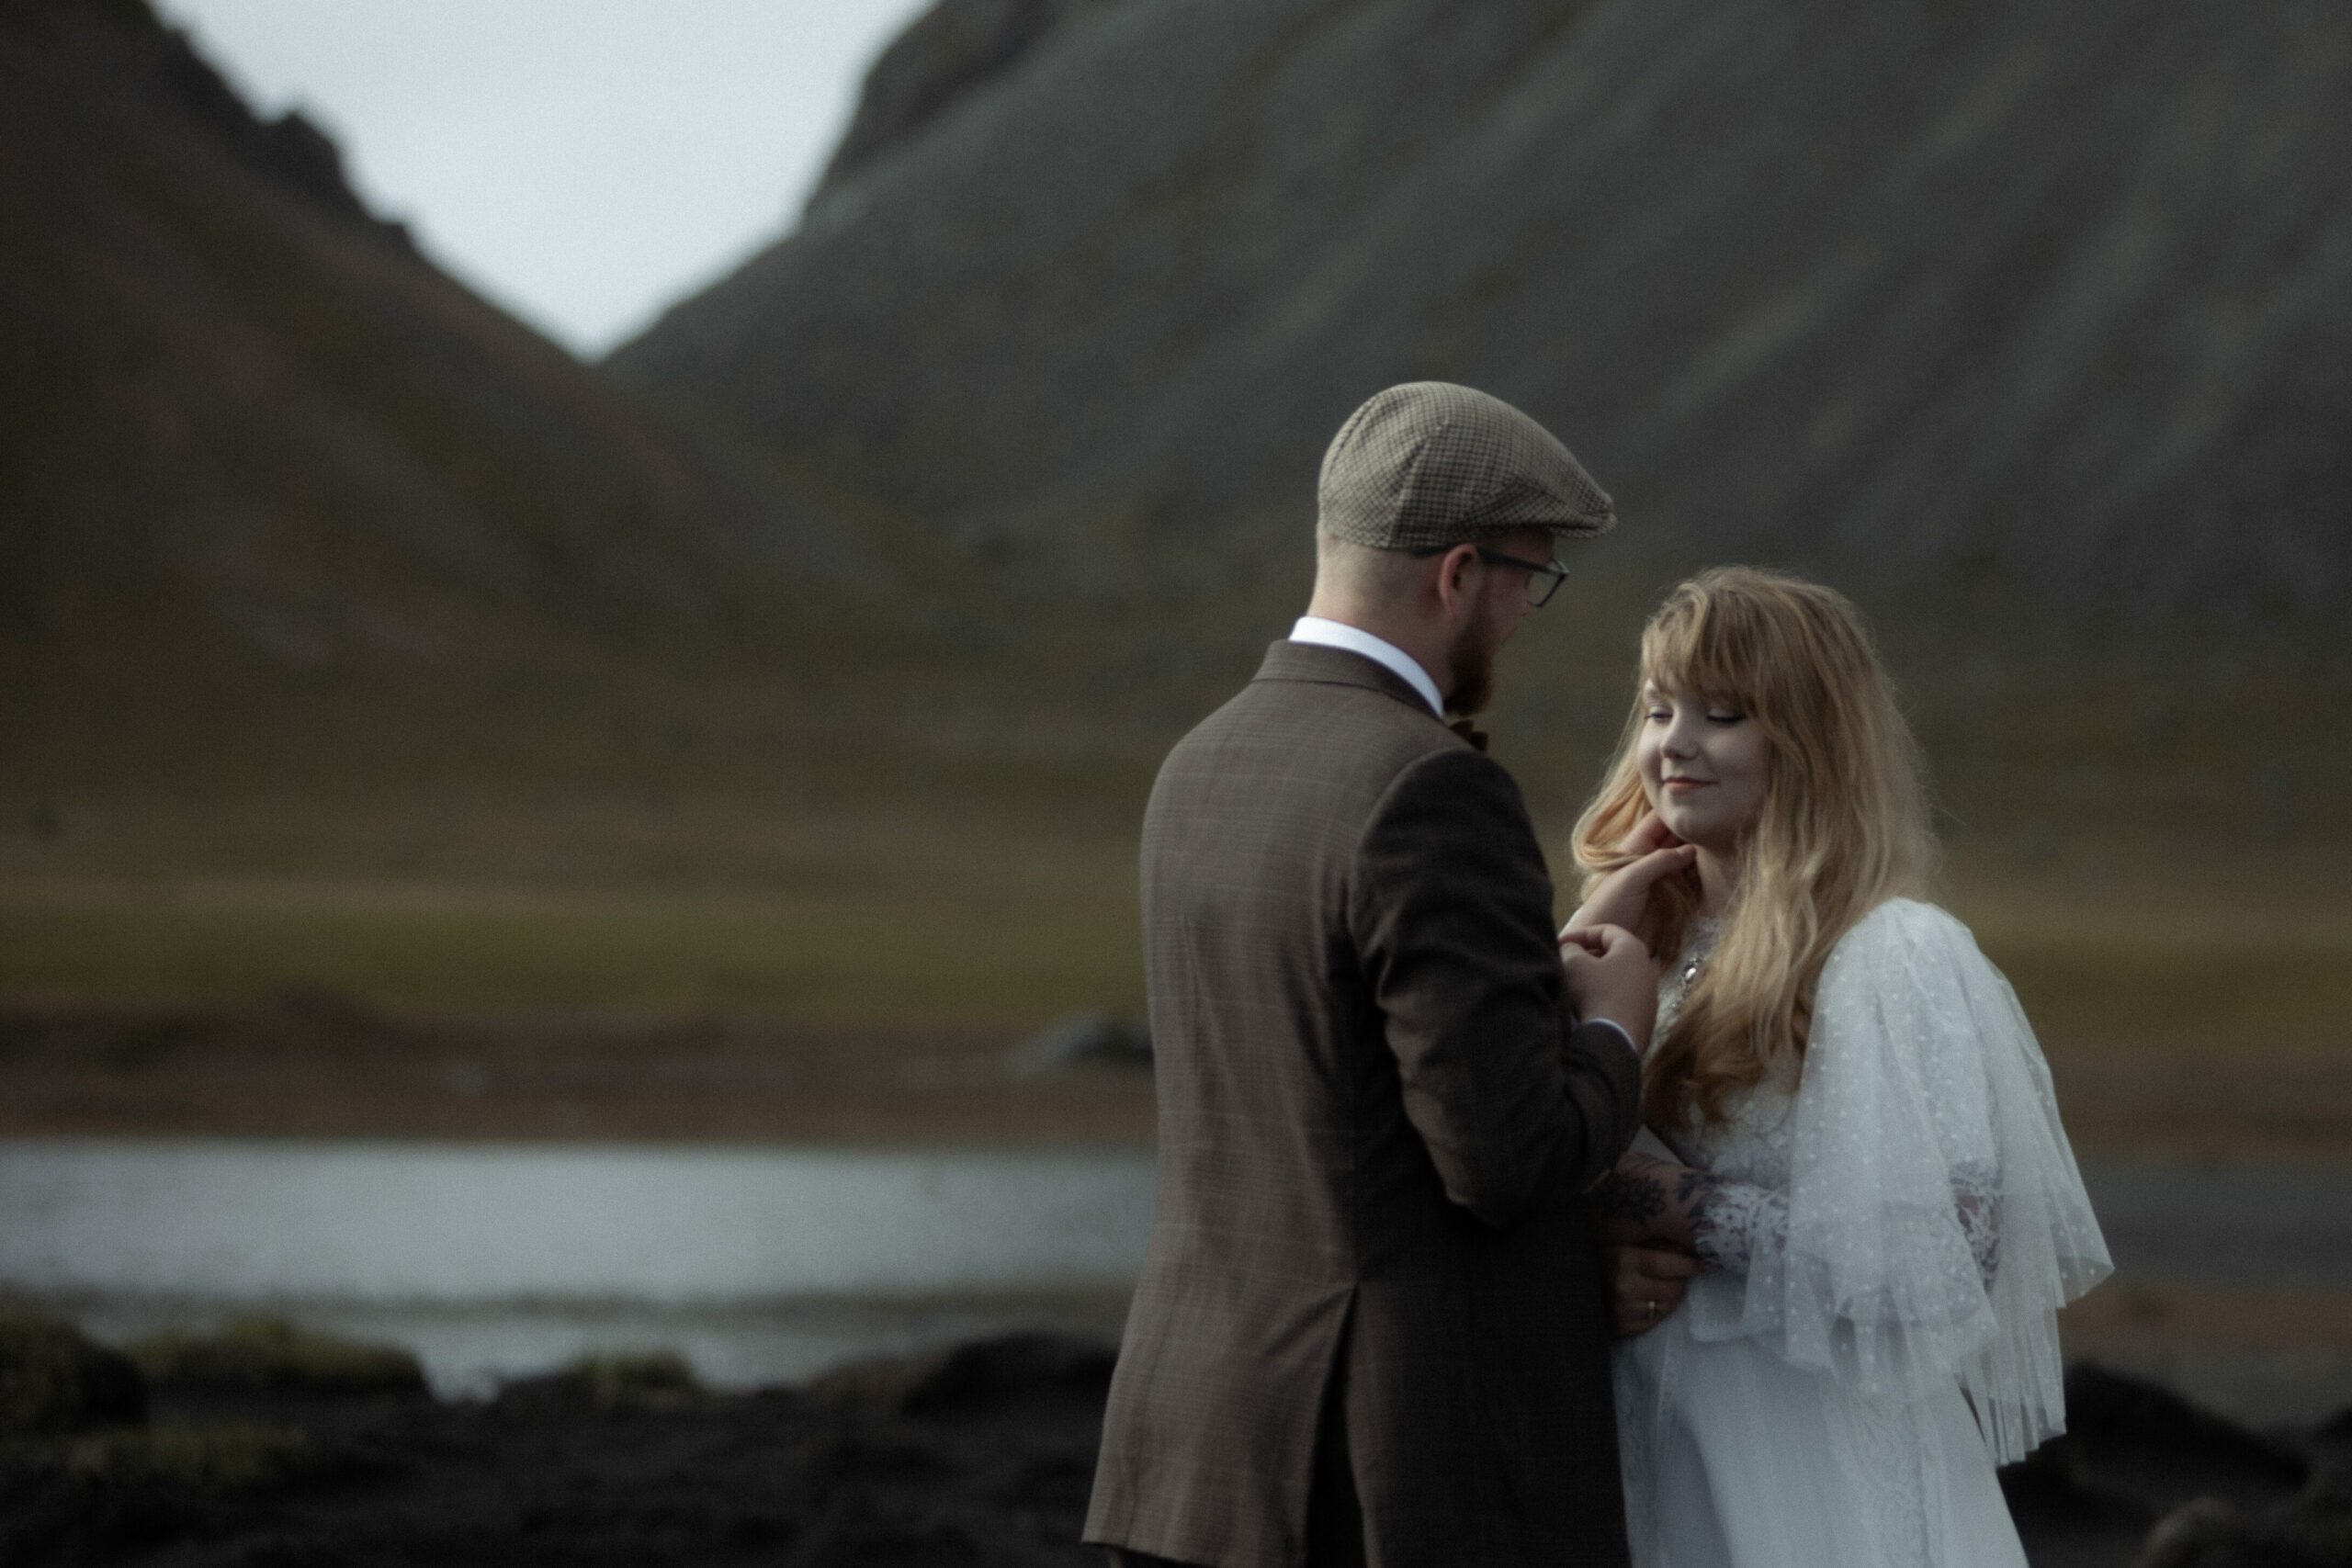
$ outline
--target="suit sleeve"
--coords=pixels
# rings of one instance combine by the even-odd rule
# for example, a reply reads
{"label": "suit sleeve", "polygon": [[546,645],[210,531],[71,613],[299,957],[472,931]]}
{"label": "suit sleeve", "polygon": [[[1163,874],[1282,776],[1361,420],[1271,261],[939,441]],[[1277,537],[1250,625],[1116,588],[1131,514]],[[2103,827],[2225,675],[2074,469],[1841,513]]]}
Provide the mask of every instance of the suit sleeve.
{"label": "suit sleeve", "polygon": [[1450,1198],[1491,1224],[1507,1225],[1547,1200],[1579,1190],[1615,1163],[1638,1129],[1639,1066],[1620,1035],[1605,1026],[1571,1027],[1552,920],[1550,881],[1516,785],[1499,766],[1474,750],[1448,749],[1406,768],[1376,805],[1357,852],[1350,908],[1354,935],[1401,1077],[1405,1111],[1428,1148]]}

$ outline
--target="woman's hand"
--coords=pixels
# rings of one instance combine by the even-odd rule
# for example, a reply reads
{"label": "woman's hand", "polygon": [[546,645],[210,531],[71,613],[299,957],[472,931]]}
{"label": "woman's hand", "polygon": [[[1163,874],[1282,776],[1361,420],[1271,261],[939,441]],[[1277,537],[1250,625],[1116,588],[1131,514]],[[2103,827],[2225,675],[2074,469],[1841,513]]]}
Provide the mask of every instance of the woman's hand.
{"label": "woman's hand", "polygon": [[1567,929],[1611,923],[1631,931],[1654,949],[1658,936],[1652,912],[1652,893],[1658,881],[1694,865],[1698,850],[1674,837],[1655,811],[1645,814],[1620,847],[1641,857],[1605,876],[1570,919]]}
{"label": "woman's hand", "polygon": [[1654,1328],[1679,1305],[1690,1280],[1701,1270],[1699,1259],[1685,1252],[1662,1247],[1612,1244],[1604,1248],[1604,1262],[1611,1297],[1613,1327],[1619,1337],[1634,1337]]}

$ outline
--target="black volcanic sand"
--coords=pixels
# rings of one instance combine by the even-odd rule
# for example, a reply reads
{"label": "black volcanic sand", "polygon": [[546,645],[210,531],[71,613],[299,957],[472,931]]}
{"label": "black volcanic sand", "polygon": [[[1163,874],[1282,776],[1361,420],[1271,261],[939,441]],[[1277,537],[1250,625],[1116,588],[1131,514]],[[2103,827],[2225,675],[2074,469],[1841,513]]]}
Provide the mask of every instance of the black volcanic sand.
{"label": "black volcanic sand", "polygon": [[[681,1376],[600,1378],[583,1371],[511,1383],[495,1398],[466,1402],[294,1390],[152,1388],[148,1427],[10,1439],[0,1450],[0,1560],[17,1568],[108,1563],[318,1568],[337,1564],[1016,1564],[1101,1563],[1102,1555],[1078,1544],[1112,1357],[1107,1346],[1069,1338],[1015,1335],[919,1358],[865,1363],[801,1388],[709,1395]],[[2305,1435],[2258,1436],[2199,1413],[2155,1386],[2079,1366],[2069,1379],[2075,1430],[2004,1478],[2036,1568],[2352,1564],[2352,1417]],[[193,1460],[190,1434],[209,1434],[218,1454]]]}
{"label": "black volcanic sand", "polygon": [[495,1399],[457,1402],[296,1391],[152,1391],[150,1434],[187,1427],[229,1435],[233,1468],[242,1435],[300,1436],[243,1475],[164,1474],[138,1462],[107,1465],[104,1435],[15,1441],[0,1475],[0,1561],[17,1568],[52,1564],[296,1565],[369,1564],[831,1564],[1100,1563],[1102,1555],[1078,1545],[1112,1354],[1106,1347],[1070,1340],[1019,1336],[928,1357],[852,1368],[808,1387],[714,1396],[687,1387],[604,1386],[579,1373],[510,1382]]}

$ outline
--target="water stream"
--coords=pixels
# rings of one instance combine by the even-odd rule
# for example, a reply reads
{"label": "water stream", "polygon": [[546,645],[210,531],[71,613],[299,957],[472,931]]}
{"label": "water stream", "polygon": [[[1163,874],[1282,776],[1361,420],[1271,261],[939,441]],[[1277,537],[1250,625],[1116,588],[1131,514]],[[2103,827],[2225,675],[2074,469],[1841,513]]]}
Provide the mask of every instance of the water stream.
{"label": "water stream", "polygon": [[[0,1142],[0,1291],[50,1305],[108,1338],[259,1311],[414,1348],[441,1392],[473,1392],[591,1349],[678,1348],[718,1387],[799,1380],[856,1356],[896,1352],[1019,1325],[1115,1333],[1148,1235],[1155,1180],[1149,1150],[1124,1146],[1023,1150],[41,1139]],[[2086,1162],[2086,1176],[2120,1269],[2112,1291],[2146,1286],[2352,1295],[2352,1217],[2340,1167],[2110,1158]],[[2352,1400],[2345,1348],[2225,1364],[2203,1348],[2147,1369],[2247,1408],[2302,1412]]]}

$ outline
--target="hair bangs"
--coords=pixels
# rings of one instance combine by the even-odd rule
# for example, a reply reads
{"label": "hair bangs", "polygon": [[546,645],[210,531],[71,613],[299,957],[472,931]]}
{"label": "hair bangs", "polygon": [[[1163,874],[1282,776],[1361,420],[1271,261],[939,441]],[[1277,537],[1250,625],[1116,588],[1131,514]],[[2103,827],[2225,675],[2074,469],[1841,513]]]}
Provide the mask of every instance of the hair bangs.
{"label": "hair bangs", "polygon": [[1643,632],[1640,659],[1641,680],[1663,690],[1709,701],[1728,703],[1746,711],[1757,703],[1758,661],[1756,631],[1721,594],[1691,592],[1688,584],[1672,595]]}

